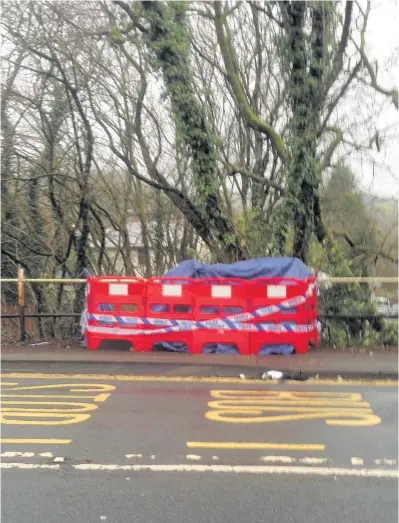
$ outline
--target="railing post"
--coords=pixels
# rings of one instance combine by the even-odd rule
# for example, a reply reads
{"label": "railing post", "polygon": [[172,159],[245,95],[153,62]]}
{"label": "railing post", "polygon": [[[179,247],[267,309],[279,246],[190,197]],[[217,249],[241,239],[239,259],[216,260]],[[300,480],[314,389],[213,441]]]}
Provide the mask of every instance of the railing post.
{"label": "railing post", "polygon": [[25,300],[24,275],[24,271],[22,267],[18,267],[18,302],[19,306],[20,324],[20,342],[24,342],[26,338],[25,321]]}

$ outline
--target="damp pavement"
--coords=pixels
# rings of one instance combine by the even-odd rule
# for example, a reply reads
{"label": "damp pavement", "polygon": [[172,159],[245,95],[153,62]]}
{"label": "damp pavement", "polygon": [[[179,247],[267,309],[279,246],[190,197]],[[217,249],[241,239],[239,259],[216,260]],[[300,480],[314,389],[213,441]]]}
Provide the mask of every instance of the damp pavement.
{"label": "damp pavement", "polygon": [[226,355],[204,354],[198,355],[164,352],[135,352],[116,350],[106,350],[92,351],[76,346],[61,347],[51,343],[37,345],[25,345],[10,347],[2,347],[1,362],[4,368],[13,368],[13,364],[33,368],[35,364],[50,365],[52,369],[74,366],[76,370],[81,369],[87,370],[91,368],[91,372],[126,372],[140,374],[156,374],[165,373],[171,375],[216,376],[237,376],[241,374],[251,377],[259,376],[267,370],[277,370],[288,374],[309,377],[337,377],[398,379],[398,356],[397,351],[362,349],[342,351],[321,349],[312,351],[306,354],[286,356],[260,356]]}

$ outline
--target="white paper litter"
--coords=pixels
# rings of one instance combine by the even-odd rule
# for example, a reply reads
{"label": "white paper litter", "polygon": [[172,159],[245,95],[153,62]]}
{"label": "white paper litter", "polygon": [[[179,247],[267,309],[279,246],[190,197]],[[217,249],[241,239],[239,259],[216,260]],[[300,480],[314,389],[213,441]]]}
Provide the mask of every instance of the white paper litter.
{"label": "white paper litter", "polygon": [[281,379],[283,378],[283,374],[281,371],[271,370],[266,373],[267,376],[272,379]]}

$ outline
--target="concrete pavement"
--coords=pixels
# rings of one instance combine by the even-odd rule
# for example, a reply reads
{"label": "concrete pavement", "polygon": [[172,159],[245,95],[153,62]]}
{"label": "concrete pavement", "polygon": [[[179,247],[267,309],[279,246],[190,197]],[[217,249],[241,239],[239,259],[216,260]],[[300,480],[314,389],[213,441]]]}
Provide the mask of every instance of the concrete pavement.
{"label": "concrete pavement", "polygon": [[124,366],[125,372],[156,374],[160,372],[177,375],[208,376],[212,375],[235,376],[240,373],[257,377],[267,369],[279,370],[287,374],[299,374],[307,376],[334,377],[339,375],[343,377],[385,378],[398,379],[398,352],[369,351],[350,351],[316,350],[303,355],[283,356],[272,356],[208,355],[204,354],[198,355],[157,352],[146,353],[110,350],[91,351],[76,347],[56,347],[44,345],[2,348],[1,359],[2,364],[20,363],[73,364],[112,364]]}

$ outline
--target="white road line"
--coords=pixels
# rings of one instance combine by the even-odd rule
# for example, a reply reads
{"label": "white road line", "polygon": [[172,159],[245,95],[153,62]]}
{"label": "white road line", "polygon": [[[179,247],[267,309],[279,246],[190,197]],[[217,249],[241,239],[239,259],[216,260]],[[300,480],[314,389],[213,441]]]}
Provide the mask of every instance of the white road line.
{"label": "white road line", "polygon": [[36,454],[32,452],[13,452],[7,451],[9,452],[4,452],[0,454],[0,457],[32,457]]}
{"label": "white road line", "polygon": [[[399,478],[399,471],[395,470],[367,469],[331,468],[321,467],[281,466],[244,466],[183,464],[167,465],[145,464],[127,465],[105,464],[78,464],[69,466],[74,469],[80,471],[123,471],[140,472],[144,471],[163,472],[216,472],[247,474],[262,474],[269,475],[276,474],[291,475],[324,476],[343,476],[358,477],[381,478]],[[14,468],[27,470],[32,469],[47,469],[60,470],[60,465],[15,463],[0,463],[0,469],[12,469]]]}
{"label": "white road line", "polygon": [[[334,462],[335,460],[328,458],[310,457],[298,458],[287,456],[277,456],[272,455],[268,456],[261,456],[260,460],[266,463],[287,464],[320,465],[329,462]],[[0,454],[0,458],[28,458],[36,456],[46,458],[53,458],[53,454],[50,452],[37,453],[27,452],[8,451]],[[380,459],[376,459],[372,462],[376,465],[397,466],[397,460],[393,459],[382,458]],[[351,457],[351,466],[363,466],[364,460],[358,457]],[[199,461],[204,457],[199,455],[190,454],[186,456],[186,460]],[[127,454],[124,456],[128,459],[139,459],[143,458],[143,454],[134,453],[136,454]],[[61,462],[66,460],[62,457],[55,457],[52,462]],[[219,461],[219,456],[213,456],[210,458],[214,461]],[[151,454],[150,459],[155,460],[156,456]]]}
{"label": "white road line", "polygon": [[388,478],[399,478],[399,472],[391,470],[363,469],[330,468],[320,467],[277,466],[244,466],[212,465],[183,464],[171,465],[134,465],[126,466],[94,464],[81,464],[72,466],[77,470],[95,471],[110,470],[129,470],[137,472],[143,471],[166,472],[228,472],[248,474],[282,474],[328,476],[342,476],[365,477]]}
{"label": "white road line", "polygon": [[29,470],[30,469],[46,469],[59,470],[60,466],[60,465],[39,464],[19,463],[6,463],[2,462],[1,464],[0,462],[0,469],[13,469],[13,468]]}
{"label": "white road line", "polygon": [[319,464],[327,463],[328,459],[327,458],[307,457],[302,458],[298,459],[287,456],[277,456],[271,455],[269,456],[265,456],[261,457],[261,461],[272,463],[288,463],[292,464],[298,462],[304,464],[312,465]]}
{"label": "white road line", "polygon": [[297,460],[300,462],[298,463],[309,464],[320,464],[325,463],[329,460],[326,458],[307,457]]}
{"label": "white road line", "polygon": [[377,459],[373,462],[377,465],[382,465],[380,464],[387,465],[392,465],[390,466],[396,465],[397,461],[396,460],[388,459]]}
{"label": "white road line", "polygon": [[53,462],[64,462],[65,460],[65,458],[63,457],[55,457],[53,460]]}
{"label": "white road line", "polygon": [[287,456],[275,456],[272,455],[268,456],[263,456],[259,459],[264,462],[275,463],[292,463],[295,461],[294,458]]}
{"label": "white road line", "polygon": [[[126,471],[139,472],[143,471],[166,472],[228,472],[248,474],[282,474],[328,476],[376,477],[377,478],[399,478],[399,472],[394,470],[362,469],[333,468],[319,467],[281,466],[244,466],[183,464],[169,465],[158,465],[154,464],[140,465],[88,464],[70,465],[73,469],[81,471]],[[15,463],[1,463],[0,468],[21,468],[25,469],[46,468],[52,468],[59,469],[59,465],[46,465]]]}

